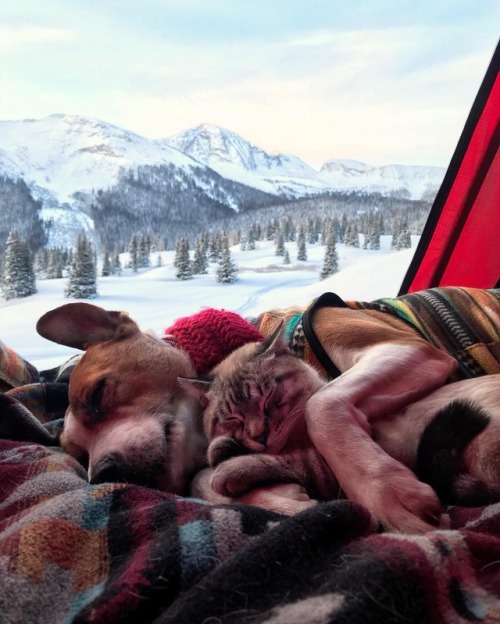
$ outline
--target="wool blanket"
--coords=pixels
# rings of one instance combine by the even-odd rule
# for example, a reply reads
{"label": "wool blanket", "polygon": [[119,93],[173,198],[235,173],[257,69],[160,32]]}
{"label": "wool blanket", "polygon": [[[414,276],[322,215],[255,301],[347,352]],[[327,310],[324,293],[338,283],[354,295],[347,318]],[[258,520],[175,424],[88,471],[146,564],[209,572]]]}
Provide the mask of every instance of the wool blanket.
{"label": "wool blanket", "polygon": [[215,505],[134,485],[120,484],[89,485],[84,468],[59,448],[58,439],[67,402],[67,386],[71,365],[56,371],[39,372],[14,353],[0,348],[0,366],[6,389],[0,396],[0,624],[113,623],[215,624],[246,623],[289,624],[366,623],[448,624],[500,621],[500,504],[479,508],[449,508],[450,528],[419,536],[384,533],[364,507],[345,500],[322,503],[291,518],[243,505]]}

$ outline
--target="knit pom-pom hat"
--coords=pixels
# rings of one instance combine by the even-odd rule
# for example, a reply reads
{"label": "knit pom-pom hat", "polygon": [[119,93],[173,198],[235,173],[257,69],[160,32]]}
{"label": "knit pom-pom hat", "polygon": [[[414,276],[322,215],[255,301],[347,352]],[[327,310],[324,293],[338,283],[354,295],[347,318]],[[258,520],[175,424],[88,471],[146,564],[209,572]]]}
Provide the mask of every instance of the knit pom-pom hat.
{"label": "knit pom-pom hat", "polygon": [[263,340],[262,334],[248,321],[236,313],[225,310],[209,308],[190,316],[177,319],[173,325],[165,329],[163,339],[186,351],[192,360],[198,374],[207,373],[237,348],[249,342],[258,342]]}

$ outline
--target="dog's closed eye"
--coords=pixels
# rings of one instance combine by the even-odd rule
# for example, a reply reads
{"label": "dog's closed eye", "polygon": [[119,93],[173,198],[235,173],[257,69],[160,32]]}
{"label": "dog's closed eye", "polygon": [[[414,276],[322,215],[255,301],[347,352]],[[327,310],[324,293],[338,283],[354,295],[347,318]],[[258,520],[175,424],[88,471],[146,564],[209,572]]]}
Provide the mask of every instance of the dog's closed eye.
{"label": "dog's closed eye", "polygon": [[89,409],[89,413],[92,421],[98,421],[102,420],[103,416],[102,401],[104,391],[106,383],[106,379],[101,379],[96,385],[91,394],[88,405]]}

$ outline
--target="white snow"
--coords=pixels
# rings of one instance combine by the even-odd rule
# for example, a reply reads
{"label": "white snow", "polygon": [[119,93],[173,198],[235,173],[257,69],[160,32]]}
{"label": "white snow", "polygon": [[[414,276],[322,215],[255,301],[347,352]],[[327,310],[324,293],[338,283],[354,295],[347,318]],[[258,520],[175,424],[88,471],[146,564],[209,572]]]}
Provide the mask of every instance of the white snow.
{"label": "white snow", "polygon": [[[98,277],[98,298],[86,301],[110,310],[125,310],[138,322],[142,329],[151,329],[161,336],[164,328],[180,317],[195,313],[206,307],[213,307],[236,311],[244,316],[252,316],[274,307],[286,307],[293,304],[304,305],[325,291],[333,291],[345,299],[369,300],[397,294],[413,254],[417,238],[412,238],[413,249],[390,251],[390,236],[382,236],[380,251],[357,249],[337,244],[340,271],[322,282],[318,277],[323,261],[325,247],[318,244],[307,246],[308,261],[296,262],[296,243],[286,243],[292,264],[284,265],[281,257],[274,256],[274,243],[267,241],[257,241],[257,250],[241,251],[238,245],[231,248],[232,258],[239,268],[239,278],[236,283],[227,285],[217,283],[214,274],[217,265],[210,264],[209,274],[184,281],[177,281],[172,263],[174,251],[162,252],[164,266],[156,267],[157,254],[151,254],[152,267],[135,274],[126,268],[121,276]],[[0,298],[0,314],[1,340],[41,370],[59,365],[77,351],[48,341],[38,335],[35,328],[38,318],[47,311],[74,300],[65,298],[63,294],[67,279],[37,281],[38,293],[28,298],[5,301]]]}

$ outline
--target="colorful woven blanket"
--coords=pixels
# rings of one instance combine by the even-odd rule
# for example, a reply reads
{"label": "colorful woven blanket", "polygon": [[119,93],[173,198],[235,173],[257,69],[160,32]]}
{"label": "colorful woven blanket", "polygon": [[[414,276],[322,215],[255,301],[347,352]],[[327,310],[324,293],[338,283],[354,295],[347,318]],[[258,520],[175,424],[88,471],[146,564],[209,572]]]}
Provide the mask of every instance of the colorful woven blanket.
{"label": "colorful woven blanket", "polygon": [[84,469],[56,445],[67,400],[68,367],[51,374],[38,372],[11,351],[4,375],[10,389],[0,396],[0,620],[1,624],[112,623],[232,624],[241,623],[295,624],[358,623],[450,624],[500,621],[500,505],[472,509],[450,508],[451,528],[416,537],[382,533],[366,509],[348,501],[325,502],[291,518],[240,505],[213,505],[137,486],[120,484],[88,485]]}

